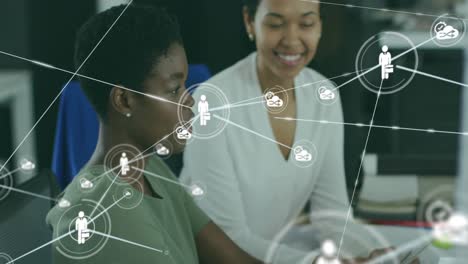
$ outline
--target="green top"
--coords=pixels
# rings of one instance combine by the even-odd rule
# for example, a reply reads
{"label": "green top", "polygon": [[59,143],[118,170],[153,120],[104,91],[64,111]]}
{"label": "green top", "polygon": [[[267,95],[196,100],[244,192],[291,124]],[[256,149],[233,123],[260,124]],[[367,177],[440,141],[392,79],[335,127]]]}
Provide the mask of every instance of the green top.
{"label": "green top", "polygon": [[[157,157],[153,157],[148,160],[145,170],[152,174],[156,174],[168,180],[162,180],[147,173],[143,174],[153,191],[163,198],[145,195],[128,184],[117,180],[113,184],[114,174],[107,173],[104,166],[85,167],[66,189],[63,198],[71,203],[67,206],[63,201],[55,206],[49,213],[46,221],[53,229],[54,242],[53,247],[54,263],[98,263],[123,264],[136,263],[143,264],[147,263],[155,264],[198,263],[198,257],[194,237],[210,220],[197,206],[182,186],[169,182],[177,180],[173,174],[163,161]],[[89,231],[76,231],[77,227],[83,228],[83,220],[77,221],[80,211],[84,213]],[[107,193],[93,214],[91,213],[106,192]],[[85,178],[92,183],[91,189],[86,187]],[[79,244],[79,233],[84,239],[84,243]]]}

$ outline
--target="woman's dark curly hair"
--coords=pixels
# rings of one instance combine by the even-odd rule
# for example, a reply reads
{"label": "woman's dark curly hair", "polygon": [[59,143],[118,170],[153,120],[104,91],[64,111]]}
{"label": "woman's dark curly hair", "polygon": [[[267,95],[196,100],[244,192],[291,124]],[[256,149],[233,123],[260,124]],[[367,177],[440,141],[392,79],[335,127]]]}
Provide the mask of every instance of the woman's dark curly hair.
{"label": "woman's dark curly hair", "polygon": [[[171,45],[175,43],[182,44],[182,40],[176,19],[161,8],[132,5],[124,11],[127,5],[121,5],[109,9],[92,17],[82,26],[77,35],[75,46],[75,65],[77,69],[83,64],[78,73],[82,75],[105,81],[112,84],[120,85],[141,92],[144,81],[157,63],[159,58],[166,54]],[[112,86],[81,77],[80,81],[83,90],[100,117],[105,120],[110,93]],[[109,31],[103,40],[89,57],[88,56],[108,30]],[[123,12],[123,15],[117,20]]]}
{"label": "woman's dark curly hair", "polygon": [[258,6],[260,2],[260,0],[243,0],[244,4],[244,6],[246,6],[248,10],[248,12],[251,18],[253,18],[255,16]]}

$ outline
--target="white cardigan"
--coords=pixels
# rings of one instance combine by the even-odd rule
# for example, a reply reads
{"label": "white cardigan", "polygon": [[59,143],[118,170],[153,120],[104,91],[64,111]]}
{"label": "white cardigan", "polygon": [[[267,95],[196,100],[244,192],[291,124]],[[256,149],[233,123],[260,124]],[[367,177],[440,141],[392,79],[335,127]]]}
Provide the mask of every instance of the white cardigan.
{"label": "white cardigan", "polygon": [[[297,122],[295,141],[306,140],[313,142],[317,150],[317,159],[311,167],[301,168],[295,165],[291,158],[286,162],[277,144],[229,124],[222,133],[208,140],[196,139],[187,146],[184,156],[184,168],[181,175],[181,182],[188,184],[199,182],[206,187],[206,195],[197,201],[199,206],[243,249],[256,258],[264,260],[273,238],[286,224],[297,216],[310,198],[312,212],[320,210],[330,210],[347,211],[349,203],[346,192],[343,155],[343,126],[304,122]],[[220,73],[207,82],[220,88],[226,95],[230,104],[254,97],[263,98],[256,70],[256,52],[232,66]],[[343,122],[342,112],[340,100],[330,107],[319,103],[315,95],[319,83],[296,89],[297,118]],[[268,117],[268,113],[263,104],[254,104],[247,106],[231,109],[231,121],[263,135],[271,139],[275,139]],[[273,263],[311,263],[317,252],[304,252],[282,244],[276,251]],[[326,80],[323,76],[311,69],[305,68],[295,80],[295,86]],[[197,131],[197,121],[193,130]],[[199,94],[195,93],[194,97],[199,98]]]}

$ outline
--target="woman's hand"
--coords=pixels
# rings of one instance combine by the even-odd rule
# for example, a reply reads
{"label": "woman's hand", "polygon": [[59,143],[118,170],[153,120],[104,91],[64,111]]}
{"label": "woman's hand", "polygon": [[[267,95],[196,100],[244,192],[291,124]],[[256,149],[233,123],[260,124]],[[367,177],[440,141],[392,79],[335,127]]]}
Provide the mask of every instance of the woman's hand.
{"label": "woman's hand", "polygon": [[368,262],[383,255],[387,254],[393,251],[395,249],[393,248],[387,248],[385,249],[377,249],[371,252],[369,256],[367,257],[360,257],[353,259],[347,260],[343,260],[343,264],[363,264]]}
{"label": "woman's hand", "polygon": [[[344,264],[363,264],[368,262],[372,260],[388,253],[394,250],[393,248],[389,248],[387,249],[379,249],[372,251],[370,255],[367,257],[359,257],[351,259],[345,259],[341,260],[341,263]],[[318,258],[315,260],[314,260],[313,264],[318,264],[317,262]],[[414,262],[416,263],[410,263],[413,264],[419,264],[419,262]]]}
{"label": "woman's hand", "polygon": [[[368,262],[381,256],[389,253],[393,251],[395,249],[393,248],[389,248],[387,249],[379,249],[372,251],[369,257],[365,258],[361,257],[353,259],[347,260],[343,260],[342,263],[345,264],[361,264],[368,263]],[[420,264],[420,262],[418,258],[416,258],[409,264]]]}

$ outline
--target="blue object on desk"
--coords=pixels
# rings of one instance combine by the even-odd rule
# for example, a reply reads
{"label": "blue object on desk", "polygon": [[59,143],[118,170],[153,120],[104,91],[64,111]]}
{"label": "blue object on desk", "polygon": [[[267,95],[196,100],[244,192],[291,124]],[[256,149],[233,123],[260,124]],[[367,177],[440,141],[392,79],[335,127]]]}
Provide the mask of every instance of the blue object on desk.
{"label": "blue object on desk", "polygon": [[[97,115],[80,87],[79,82],[75,81],[70,83],[65,89],[61,96],[60,101],[56,131],[53,154],[52,169],[57,177],[57,182],[62,190],[68,185],[90,158],[96,146],[99,130],[99,124]],[[189,71],[186,86],[188,88],[198,83],[202,83],[212,77],[207,65],[197,64],[195,65],[189,65]],[[194,92],[193,88],[190,92]]]}

